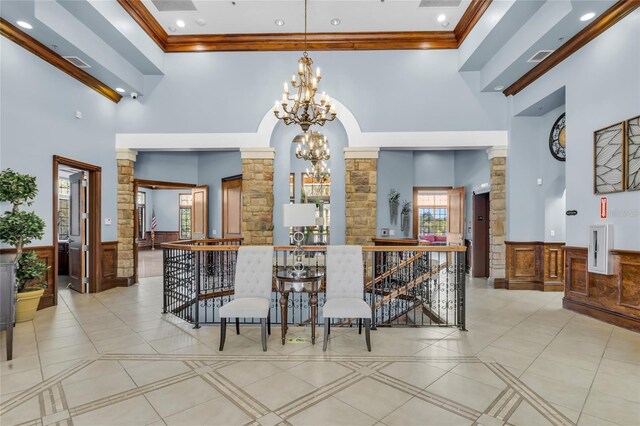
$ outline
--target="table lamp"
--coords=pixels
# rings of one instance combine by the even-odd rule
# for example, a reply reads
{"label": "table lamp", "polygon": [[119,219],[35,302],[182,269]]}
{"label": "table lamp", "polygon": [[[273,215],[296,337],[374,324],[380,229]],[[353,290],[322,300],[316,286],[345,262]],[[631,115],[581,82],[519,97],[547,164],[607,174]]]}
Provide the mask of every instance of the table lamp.
{"label": "table lamp", "polygon": [[[283,204],[283,226],[288,227],[299,227],[316,226],[316,208],[315,204]],[[293,253],[294,257],[294,274],[302,275],[304,271],[304,266],[302,262],[302,243],[304,239],[304,233],[299,230],[294,232],[293,239],[296,246]]]}

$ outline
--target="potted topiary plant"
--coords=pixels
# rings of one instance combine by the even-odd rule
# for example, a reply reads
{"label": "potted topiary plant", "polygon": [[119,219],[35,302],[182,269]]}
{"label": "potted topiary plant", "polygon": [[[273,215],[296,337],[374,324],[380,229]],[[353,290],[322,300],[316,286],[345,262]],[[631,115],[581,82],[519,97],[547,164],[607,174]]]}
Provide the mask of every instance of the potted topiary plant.
{"label": "potted topiary plant", "polygon": [[13,207],[0,217],[0,239],[4,243],[14,246],[16,250],[16,256],[14,260],[17,266],[16,275],[17,300],[16,305],[16,322],[29,321],[33,318],[41,297],[48,284],[41,278],[49,268],[42,262],[37,259],[37,255],[33,252],[23,253],[23,247],[34,240],[43,238],[45,222],[33,212],[20,211],[20,206],[31,206],[37,193],[36,177],[29,175],[17,173],[10,169],[0,172],[0,202],[8,202]]}

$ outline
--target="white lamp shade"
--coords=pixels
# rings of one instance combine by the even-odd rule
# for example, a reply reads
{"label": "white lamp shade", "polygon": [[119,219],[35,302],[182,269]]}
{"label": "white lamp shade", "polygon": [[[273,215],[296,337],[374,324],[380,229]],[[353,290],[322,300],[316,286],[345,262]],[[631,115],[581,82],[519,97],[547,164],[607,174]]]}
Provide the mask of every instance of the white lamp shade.
{"label": "white lamp shade", "polygon": [[283,204],[283,227],[314,226],[316,225],[315,219],[316,213],[316,209],[315,204]]}

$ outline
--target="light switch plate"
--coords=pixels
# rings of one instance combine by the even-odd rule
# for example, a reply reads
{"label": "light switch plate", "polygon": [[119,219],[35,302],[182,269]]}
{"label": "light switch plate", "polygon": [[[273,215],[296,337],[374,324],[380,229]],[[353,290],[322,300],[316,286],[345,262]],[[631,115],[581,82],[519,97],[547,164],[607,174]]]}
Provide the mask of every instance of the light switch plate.
{"label": "light switch plate", "polygon": [[111,225],[112,221],[111,218],[105,218],[104,221],[105,225]]}

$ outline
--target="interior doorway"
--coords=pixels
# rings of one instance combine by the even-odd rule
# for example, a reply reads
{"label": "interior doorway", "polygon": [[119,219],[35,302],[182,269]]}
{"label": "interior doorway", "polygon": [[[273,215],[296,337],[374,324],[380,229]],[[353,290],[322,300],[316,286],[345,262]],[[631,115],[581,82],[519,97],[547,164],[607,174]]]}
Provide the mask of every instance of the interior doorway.
{"label": "interior doorway", "polygon": [[490,214],[490,201],[489,192],[477,194],[474,192],[472,199],[473,218],[472,225],[472,273],[473,277],[489,277],[490,269],[489,270],[490,226],[489,216]]}
{"label": "interior doorway", "polygon": [[58,304],[58,289],[69,289],[80,293],[95,292],[99,291],[99,265],[97,260],[100,252],[101,236],[100,220],[101,216],[101,167],[58,156],[53,156],[53,211],[54,277],[51,289],[54,299],[54,304]]}
{"label": "interior doorway", "polygon": [[222,238],[241,238],[242,234],[242,175],[239,175],[222,179]]}
{"label": "interior doorway", "polygon": [[162,243],[180,240],[189,240],[193,238],[193,210],[194,191],[198,189],[196,184],[138,179],[134,179],[134,192],[135,196],[134,215],[134,278],[136,283],[141,278],[148,278],[162,275]]}

